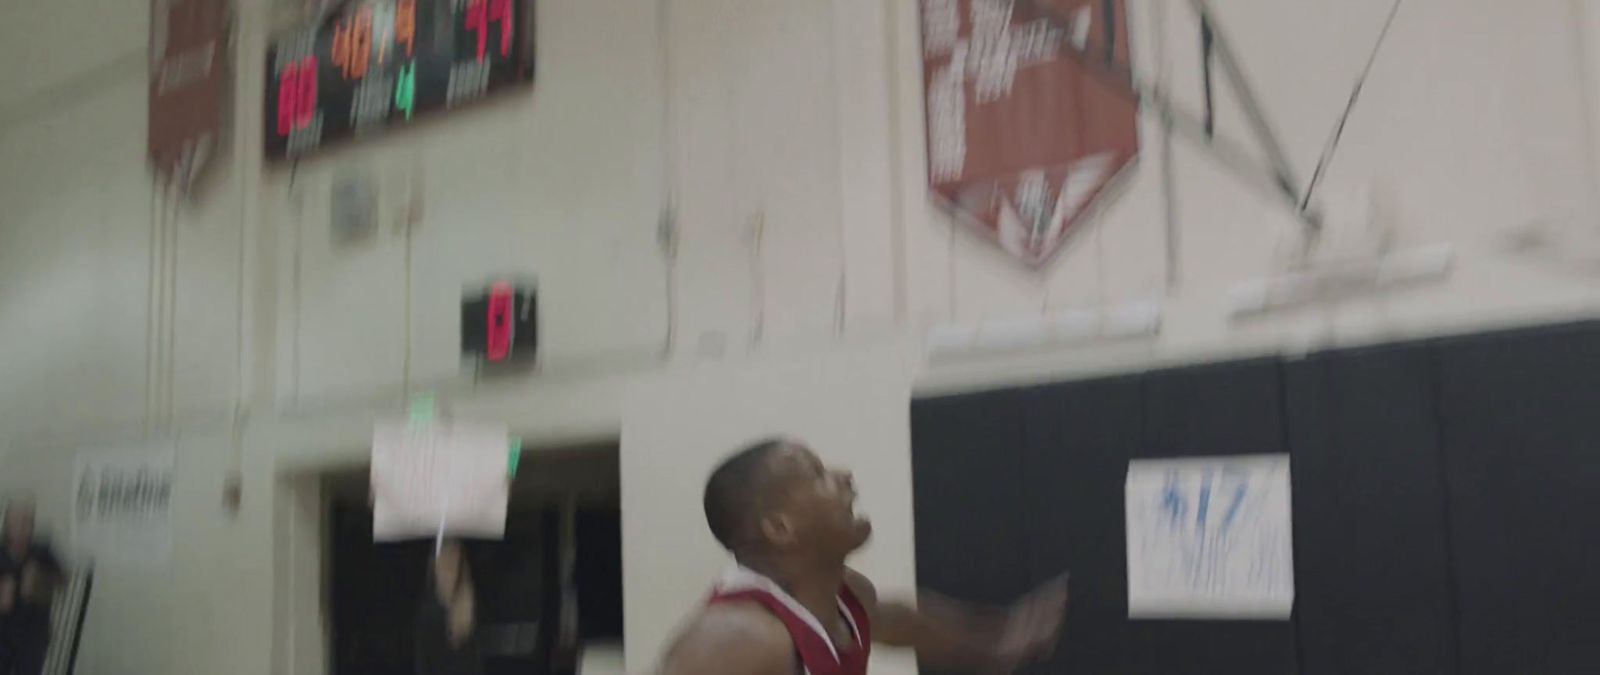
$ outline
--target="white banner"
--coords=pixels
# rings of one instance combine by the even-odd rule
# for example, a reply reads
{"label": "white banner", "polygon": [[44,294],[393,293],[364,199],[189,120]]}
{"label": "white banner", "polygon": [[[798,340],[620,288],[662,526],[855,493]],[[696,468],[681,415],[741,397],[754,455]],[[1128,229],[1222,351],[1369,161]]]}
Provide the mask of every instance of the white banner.
{"label": "white banner", "polygon": [[1130,618],[1217,618],[1288,619],[1294,599],[1289,455],[1264,455],[1130,461],[1126,484],[1126,518],[1129,613]]}
{"label": "white banner", "polygon": [[501,539],[504,535],[509,493],[508,457],[509,435],[507,426],[447,423],[415,425],[404,422],[377,423],[373,438],[371,483],[374,493],[374,539],[381,542],[435,537],[442,531],[447,536]]}
{"label": "white banner", "polygon": [[73,486],[72,539],[77,554],[97,562],[120,563],[155,566],[165,564],[170,557],[172,548],[172,511],[171,502],[175,464],[175,447],[169,443],[151,448],[120,451],[80,453],[77,459]]}

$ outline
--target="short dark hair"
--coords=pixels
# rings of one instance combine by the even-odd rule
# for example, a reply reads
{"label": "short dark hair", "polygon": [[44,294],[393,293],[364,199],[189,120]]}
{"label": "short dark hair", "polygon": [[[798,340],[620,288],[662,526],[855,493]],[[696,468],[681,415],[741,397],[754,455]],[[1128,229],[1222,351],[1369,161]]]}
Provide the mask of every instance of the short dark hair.
{"label": "short dark hair", "polygon": [[708,478],[704,491],[703,505],[708,525],[714,537],[728,550],[733,551],[745,529],[757,518],[764,507],[760,494],[767,478],[767,461],[774,451],[795,444],[790,438],[771,437],[753,443],[736,452],[721,462]]}

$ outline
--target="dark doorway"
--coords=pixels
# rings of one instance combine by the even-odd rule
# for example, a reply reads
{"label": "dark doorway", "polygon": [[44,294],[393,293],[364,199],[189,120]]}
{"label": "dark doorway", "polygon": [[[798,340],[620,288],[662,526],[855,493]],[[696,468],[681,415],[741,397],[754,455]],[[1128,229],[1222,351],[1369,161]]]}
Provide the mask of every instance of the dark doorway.
{"label": "dark doorway", "polygon": [[[621,633],[621,574],[620,515],[616,449],[612,446],[526,453],[513,486],[505,540],[464,542],[466,554],[476,586],[478,639],[485,649],[485,675],[553,675],[571,673],[584,640],[617,640]],[[434,545],[432,541],[376,544],[372,540],[372,514],[367,504],[365,469],[329,475],[324,485],[329,511],[327,574],[332,675],[415,675],[416,619],[424,596],[428,562]]]}

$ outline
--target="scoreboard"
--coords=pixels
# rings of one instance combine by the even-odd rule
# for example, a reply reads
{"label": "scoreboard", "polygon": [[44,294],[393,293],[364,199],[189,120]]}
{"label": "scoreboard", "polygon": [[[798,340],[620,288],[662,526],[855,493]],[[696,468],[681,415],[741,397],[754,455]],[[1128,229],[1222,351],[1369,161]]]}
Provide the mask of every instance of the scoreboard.
{"label": "scoreboard", "polygon": [[265,154],[268,159],[294,158],[337,142],[409,123],[416,117],[465,105],[494,92],[532,80],[534,69],[534,0],[353,0],[318,24],[277,39],[268,51],[265,105]]}

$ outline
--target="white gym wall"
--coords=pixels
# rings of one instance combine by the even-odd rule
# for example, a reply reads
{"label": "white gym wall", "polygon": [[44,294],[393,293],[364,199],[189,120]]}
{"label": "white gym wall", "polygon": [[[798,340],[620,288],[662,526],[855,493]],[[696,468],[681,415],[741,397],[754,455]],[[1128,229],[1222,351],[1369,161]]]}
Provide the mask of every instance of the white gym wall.
{"label": "white gym wall", "polygon": [[[672,619],[718,562],[693,517],[660,532],[635,533],[634,515],[693,511],[705,466],[749,433],[788,430],[856,465],[879,525],[866,565],[891,589],[910,583],[909,469],[903,405],[888,406],[877,366],[828,367],[781,400],[810,406],[767,404],[785,363],[845,363],[865,352],[910,383],[1000,384],[1122,364],[1178,361],[1597,315],[1600,289],[1594,278],[1505,253],[1504,233],[1539,216],[1594,227],[1597,40],[1591,8],[1579,0],[1407,0],[1327,180],[1329,197],[1378,182],[1392,201],[1399,240],[1456,245],[1456,274],[1438,286],[1235,324],[1226,295],[1235,284],[1280,272],[1293,242],[1293,220],[1180,140],[1177,146],[1181,268],[1158,337],[1119,348],[1024,355],[991,363],[917,371],[922,333],[933,324],[1037,316],[1041,312],[1164,295],[1163,224],[1154,153],[1126,192],[1042,274],[1027,273],[951,223],[926,201],[917,16],[913,0],[542,0],[538,75],[532,91],[286,167],[262,168],[258,140],[266,3],[242,0],[236,150],[201,203],[185,208],[164,240],[144,155],[146,5],[105,0],[61,0],[0,6],[0,57],[9,62],[0,95],[0,491],[38,494],[43,528],[62,539],[75,452],[137,444],[146,434],[179,436],[174,561],[161,572],[105,571],[86,630],[81,673],[309,673],[284,651],[296,631],[315,624],[317,607],[295,602],[274,561],[294,535],[279,477],[352,459],[375,416],[401,413],[406,389],[433,388],[468,414],[540,431],[551,444],[625,433],[623,479],[629,489],[628,570],[706,570],[657,598],[629,585],[630,638],[629,671],[642,672]],[[1216,8],[1298,170],[1307,175],[1380,28],[1389,0],[1226,0]],[[543,373],[530,379],[475,387],[457,372],[456,304],[462,287],[504,272],[532,272],[540,279]],[[410,254],[392,219],[365,246],[337,251],[329,245],[327,198],[332,180],[351,171],[377,177],[384,216],[419,215]],[[1198,100],[1192,20],[1174,7],[1166,17],[1170,80],[1184,101]],[[1154,68],[1150,0],[1132,3],[1138,64]],[[670,277],[655,235],[669,196],[682,243]],[[222,511],[221,484],[235,470],[245,478],[244,507],[236,517]],[[720,401],[743,414],[672,421],[655,410],[698,412]],[[1240,117],[1223,90],[1221,132],[1240,134]],[[1358,228],[1330,233],[1331,248],[1368,245]],[[645,546],[669,535],[694,545]]]}

